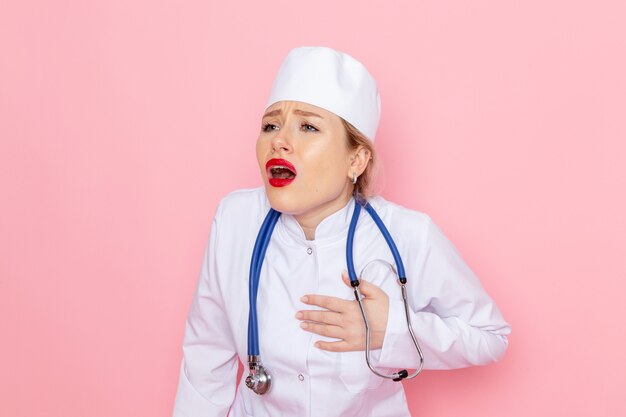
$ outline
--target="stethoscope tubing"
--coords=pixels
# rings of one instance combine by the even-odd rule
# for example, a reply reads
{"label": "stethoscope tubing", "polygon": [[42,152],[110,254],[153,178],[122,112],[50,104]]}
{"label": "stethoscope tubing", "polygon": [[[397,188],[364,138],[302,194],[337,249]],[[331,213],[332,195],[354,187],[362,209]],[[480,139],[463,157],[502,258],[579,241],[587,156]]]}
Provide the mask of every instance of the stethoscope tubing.
{"label": "stethoscope tubing", "polygon": [[[391,252],[397,267],[397,274],[401,283],[406,285],[406,275],[402,259],[395,243],[384,223],[377,213],[367,201],[363,206],[375,223],[386,241]],[[357,199],[354,212],[350,223],[346,248],[346,261],[349,276],[352,286],[358,285],[358,279],[355,271],[353,259],[353,244],[356,227],[360,213],[361,206]]]}
{"label": "stethoscope tubing", "polygon": [[[406,287],[407,280],[402,260],[394,241],[384,223],[377,213],[369,203],[365,202],[364,207],[371,217],[385,239],[395,261],[397,268],[397,273],[391,264],[389,265],[393,272],[397,274],[399,283],[401,289],[408,330],[415,348],[418,353],[420,360],[419,366],[414,373],[409,374],[407,370],[401,370],[390,375],[382,374],[372,366],[370,358],[370,344],[371,332],[369,324],[362,301],[363,297],[359,288],[360,283],[354,268],[353,257],[353,246],[356,227],[360,213],[360,206],[357,195],[355,196],[356,204],[349,228],[346,246],[346,258],[350,283],[354,290],[354,294],[366,328],[366,341],[365,356],[366,362],[370,370],[375,374],[380,377],[397,381],[404,379],[411,379],[417,376],[422,371],[424,363],[423,353],[412,328],[410,318]],[[371,262],[366,264],[361,272],[361,278],[364,271]]]}
{"label": "stethoscope tubing", "polygon": [[259,356],[260,349],[259,346],[258,323],[256,313],[258,312],[256,307],[260,273],[262,268],[264,258],[272,233],[281,213],[273,209],[270,209],[264,220],[259,233],[255,242],[250,268],[249,291],[249,314],[248,337],[248,355],[253,356]]}
{"label": "stethoscope tubing", "polygon": [[[366,344],[365,355],[367,364],[371,371],[380,377],[397,381],[414,378],[422,371],[424,362],[423,354],[411,325],[405,284],[407,282],[403,263],[396,245],[388,230],[372,206],[355,193],[355,207],[348,231],[346,250],[346,260],[350,282],[366,328]],[[371,365],[370,356],[370,329],[362,299],[362,295],[359,288],[360,283],[355,271],[353,259],[353,247],[356,228],[362,205],[370,215],[386,241],[394,259],[397,269],[398,282],[401,288],[407,324],[409,332],[420,359],[420,363],[417,370],[410,376],[405,369],[389,375],[382,374]],[[270,208],[262,224],[256,239],[250,265],[249,294],[248,349],[248,358],[250,373],[245,383],[257,394],[262,395],[270,389],[271,383],[271,375],[261,364],[256,303],[261,271],[266,252],[275,226],[282,213]],[[396,273],[393,265],[389,264],[393,272]]]}

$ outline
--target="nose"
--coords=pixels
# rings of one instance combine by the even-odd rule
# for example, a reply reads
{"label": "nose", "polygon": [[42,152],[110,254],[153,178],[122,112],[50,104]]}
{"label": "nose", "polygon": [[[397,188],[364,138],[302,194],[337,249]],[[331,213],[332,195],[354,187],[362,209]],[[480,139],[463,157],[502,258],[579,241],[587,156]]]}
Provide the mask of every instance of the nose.
{"label": "nose", "polygon": [[290,153],[292,149],[290,139],[284,130],[282,130],[272,139],[271,144],[272,149],[271,150],[272,154],[277,153]]}

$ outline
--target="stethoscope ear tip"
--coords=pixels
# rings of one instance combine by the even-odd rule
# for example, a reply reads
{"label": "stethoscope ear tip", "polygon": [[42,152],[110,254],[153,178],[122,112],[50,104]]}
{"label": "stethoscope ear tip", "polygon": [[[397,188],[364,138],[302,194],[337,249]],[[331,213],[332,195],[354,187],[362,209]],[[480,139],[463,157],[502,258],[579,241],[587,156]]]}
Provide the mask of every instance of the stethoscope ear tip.
{"label": "stethoscope ear tip", "polygon": [[393,378],[393,381],[399,382],[408,377],[408,371],[406,370],[402,370],[398,372],[397,373],[395,378]]}

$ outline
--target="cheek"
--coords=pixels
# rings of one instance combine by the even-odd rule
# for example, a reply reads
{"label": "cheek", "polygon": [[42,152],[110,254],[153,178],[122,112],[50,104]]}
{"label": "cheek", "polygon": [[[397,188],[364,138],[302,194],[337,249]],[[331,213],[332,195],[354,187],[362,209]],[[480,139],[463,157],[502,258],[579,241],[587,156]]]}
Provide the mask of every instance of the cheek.
{"label": "cheek", "polygon": [[263,171],[263,165],[265,161],[265,156],[263,151],[263,147],[261,139],[258,139],[256,143],[256,153],[257,161],[259,166]]}
{"label": "cheek", "polygon": [[322,187],[329,191],[331,191],[343,186],[346,177],[345,171],[346,167],[345,162],[345,158],[342,157],[341,152],[332,152],[332,153],[325,151],[313,163],[309,164],[308,171],[311,176],[307,175],[310,181],[314,181],[316,185],[315,188]]}

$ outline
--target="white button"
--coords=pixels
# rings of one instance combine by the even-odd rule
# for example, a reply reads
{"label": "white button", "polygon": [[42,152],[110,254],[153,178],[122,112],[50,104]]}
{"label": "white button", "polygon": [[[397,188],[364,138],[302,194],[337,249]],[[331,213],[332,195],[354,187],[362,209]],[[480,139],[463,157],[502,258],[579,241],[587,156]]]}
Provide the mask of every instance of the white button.
{"label": "white button", "polygon": [[299,380],[302,381],[304,380],[304,376],[301,374],[299,374],[298,377]]}
{"label": "white button", "polygon": [[307,254],[311,255],[313,251],[312,248],[307,248]]}

